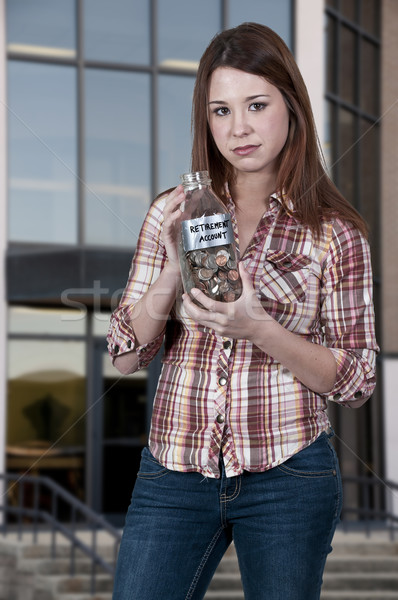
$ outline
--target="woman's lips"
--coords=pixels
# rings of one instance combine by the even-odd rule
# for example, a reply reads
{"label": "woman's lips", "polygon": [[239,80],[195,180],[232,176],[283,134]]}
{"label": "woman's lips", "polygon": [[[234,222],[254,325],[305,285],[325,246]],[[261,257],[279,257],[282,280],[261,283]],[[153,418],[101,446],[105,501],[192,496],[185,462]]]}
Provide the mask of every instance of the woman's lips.
{"label": "woman's lips", "polygon": [[258,147],[257,145],[246,145],[248,146],[243,146],[234,148],[233,151],[236,154],[240,156],[245,156],[250,154],[255,151]]}

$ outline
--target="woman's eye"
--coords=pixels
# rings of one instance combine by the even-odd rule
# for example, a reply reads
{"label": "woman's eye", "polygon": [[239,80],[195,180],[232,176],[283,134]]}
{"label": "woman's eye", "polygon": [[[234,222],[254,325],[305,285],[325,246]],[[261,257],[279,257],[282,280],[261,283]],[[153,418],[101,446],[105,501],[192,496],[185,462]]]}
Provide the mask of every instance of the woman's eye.
{"label": "woman's eye", "polygon": [[229,113],[229,109],[226,107],[218,107],[213,111],[214,113],[215,114],[219,116],[224,116],[228,114]]}
{"label": "woman's eye", "polygon": [[250,105],[249,110],[253,111],[257,111],[262,110],[266,107],[266,104],[259,102],[255,102]]}

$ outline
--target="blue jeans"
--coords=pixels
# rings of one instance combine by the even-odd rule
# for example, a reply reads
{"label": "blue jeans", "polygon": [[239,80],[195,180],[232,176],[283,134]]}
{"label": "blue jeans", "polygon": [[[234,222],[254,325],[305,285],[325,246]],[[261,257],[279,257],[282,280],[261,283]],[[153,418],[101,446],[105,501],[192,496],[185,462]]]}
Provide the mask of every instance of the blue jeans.
{"label": "blue jeans", "polygon": [[226,478],[224,470],[220,479],[204,478],[200,473],[183,473],[168,470],[155,460],[147,448],[143,450],[141,463],[127,516],[117,563],[113,600],[199,600],[203,598],[214,573],[232,539],[236,548],[246,600],[319,600],[326,555],[331,551],[331,541],[340,515],[342,498],[341,481],[337,458],[325,431],[316,441],[279,466],[261,473],[246,472],[236,477]]}

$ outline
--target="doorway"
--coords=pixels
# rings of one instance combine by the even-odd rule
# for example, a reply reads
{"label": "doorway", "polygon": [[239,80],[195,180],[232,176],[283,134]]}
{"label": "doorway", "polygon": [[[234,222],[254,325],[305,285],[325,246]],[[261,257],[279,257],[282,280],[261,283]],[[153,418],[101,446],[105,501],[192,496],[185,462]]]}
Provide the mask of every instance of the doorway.
{"label": "doorway", "polygon": [[112,365],[102,337],[93,339],[93,385],[90,391],[91,405],[87,436],[87,456],[88,478],[87,501],[92,508],[102,514],[113,524],[119,527],[123,526],[125,515],[128,508],[135,479],[139,466],[142,448],[147,444],[154,388],[154,384],[161,360],[156,359],[149,369],[143,369],[131,375],[122,376]]}

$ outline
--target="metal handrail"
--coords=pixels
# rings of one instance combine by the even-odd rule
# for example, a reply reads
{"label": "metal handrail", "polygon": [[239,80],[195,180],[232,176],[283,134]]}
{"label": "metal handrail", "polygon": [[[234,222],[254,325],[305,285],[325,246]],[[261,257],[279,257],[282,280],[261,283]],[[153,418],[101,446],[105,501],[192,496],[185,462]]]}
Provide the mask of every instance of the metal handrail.
{"label": "metal handrail", "polygon": [[[361,494],[362,501],[360,506],[350,506],[343,503],[342,516],[342,522],[343,530],[347,531],[349,528],[349,522],[344,517],[348,514],[356,515],[364,526],[367,535],[370,536],[373,530],[372,524],[382,523],[384,528],[389,531],[390,539],[393,541],[398,530],[398,516],[394,511],[392,496],[393,492],[398,491],[398,483],[386,480],[373,476],[350,476],[346,475],[342,477],[344,490],[344,484],[353,484],[357,486]],[[384,506],[380,507],[372,506],[371,497],[371,490],[375,491],[378,487],[383,488]]]}
{"label": "metal handrail", "polygon": [[[121,539],[121,533],[108,522],[105,518],[94,511],[50,478],[43,476],[35,476],[12,474],[0,474],[0,481],[13,482],[14,486],[18,486],[18,506],[13,506],[8,503],[8,493],[9,489],[5,490],[1,498],[0,509],[4,515],[3,522],[0,526],[0,531],[5,537],[11,529],[7,522],[7,515],[15,515],[17,519],[18,540],[22,538],[22,532],[24,518],[30,518],[32,522],[32,541],[36,544],[38,540],[39,523],[50,527],[51,539],[51,558],[56,558],[56,534],[60,533],[71,542],[70,568],[69,573],[75,575],[75,553],[77,548],[91,559],[91,573],[90,590],[93,595],[96,591],[96,575],[98,566],[113,576],[119,544]],[[97,552],[97,534],[99,530],[106,531],[113,540],[113,561],[109,562]],[[47,488],[51,495],[51,512],[40,507],[40,491]],[[61,522],[59,515],[59,503],[61,499],[70,510],[71,518],[67,523]],[[91,533],[91,544],[84,543],[77,535],[75,530],[78,526],[80,531],[83,527]],[[33,506],[26,506],[25,492],[27,483],[33,486]]]}
{"label": "metal handrail", "polygon": [[[70,574],[75,575],[75,554],[77,549],[83,552],[91,561],[91,579],[90,584],[91,594],[95,594],[97,566],[113,576],[118,548],[121,540],[121,533],[104,518],[48,477],[11,474],[0,474],[0,481],[13,482],[18,488],[18,506],[13,506],[8,503],[8,490],[4,491],[0,503],[0,510],[4,515],[3,522],[0,526],[0,531],[5,537],[11,528],[7,522],[7,515],[15,515],[17,519],[16,525],[19,539],[22,539],[23,527],[26,532],[26,523],[22,523],[24,518],[30,518],[32,522],[31,530],[33,543],[37,543],[39,524],[43,523],[50,528],[51,538],[51,557],[56,558],[56,534],[60,532],[70,543]],[[368,536],[372,531],[371,524],[378,520],[388,529],[392,540],[398,530],[398,515],[394,514],[391,500],[386,493],[385,508],[374,508],[370,501],[370,489],[381,486],[390,491],[398,490],[398,483],[384,481],[376,477],[358,476],[343,476],[343,484],[353,484],[359,487],[363,501],[361,506],[343,506],[342,515],[343,530],[348,530],[349,525],[343,516],[347,514],[355,514],[365,526]],[[114,548],[113,561],[109,562],[97,551],[97,534],[99,530],[106,531],[113,540]],[[51,512],[40,507],[40,488],[47,488],[51,494]],[[71,517],[67,523],[61,521],[58,514],[58,507],[60,498],[69,508]],[[91,545],[84,542],[76,535],[75,529],[82,530],[82,526],[91,533]],[[27,483],[33,485],[33,506],[26,506],[25,492]]]}

